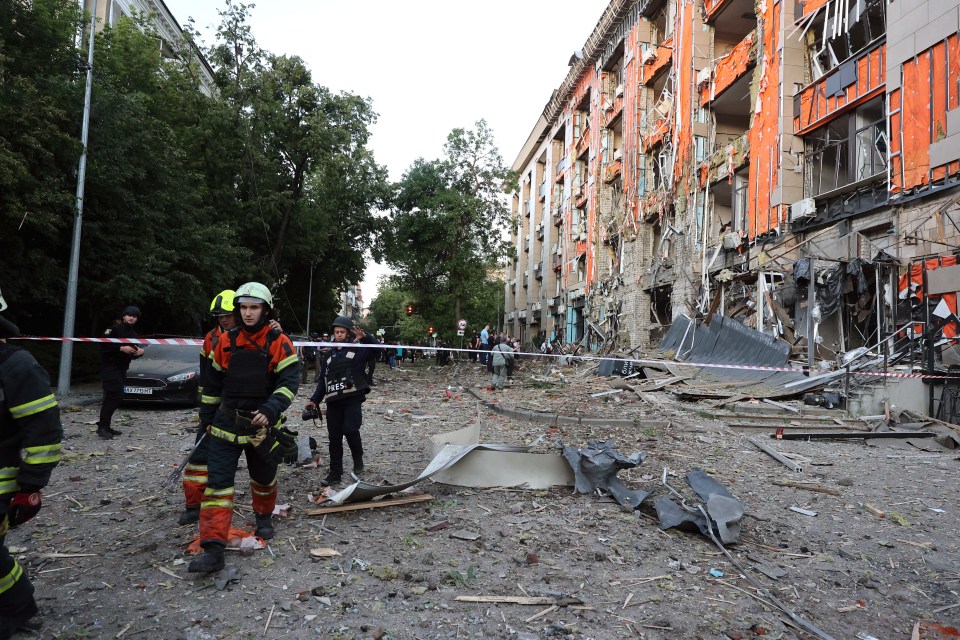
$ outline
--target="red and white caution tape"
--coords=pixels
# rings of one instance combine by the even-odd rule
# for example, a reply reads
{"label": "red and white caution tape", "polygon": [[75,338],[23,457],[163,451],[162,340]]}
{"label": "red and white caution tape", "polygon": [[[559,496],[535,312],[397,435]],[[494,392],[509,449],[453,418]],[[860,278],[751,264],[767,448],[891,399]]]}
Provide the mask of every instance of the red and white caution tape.
{"label": "red and white caution tape", "polygon": [[[808,371],[807,367],[800,368],[734,364],[688,362],[653,359],[636,359],[611,356],[577,355],[514,351],[514,356],[526,356],[542,358],[576,358],[583,361],[621,360],[637,365],[688,367],[739,370],[803,373]],[[192,338],[104,338],[76,337],[70,338],[34,336],[18,336],[19,340],[126,344],[137,345],[160,345],[201,346],[204,340]],[[435,351],[439,349],[449,352],[486,354],[490,355],[492,351],[447,347],[435,347],[419,345],[350,343],[350,348],[395,349],[418,351]],[[895,372],[851,371],[850,375],[881,377],[901,379],[956,379],[956,376]],[[294,341],[296,347],[310,346],[322,348],[343,347],[344,343],[321,341]],[[822,372],[822,375],[841,372],[837,370]]]}

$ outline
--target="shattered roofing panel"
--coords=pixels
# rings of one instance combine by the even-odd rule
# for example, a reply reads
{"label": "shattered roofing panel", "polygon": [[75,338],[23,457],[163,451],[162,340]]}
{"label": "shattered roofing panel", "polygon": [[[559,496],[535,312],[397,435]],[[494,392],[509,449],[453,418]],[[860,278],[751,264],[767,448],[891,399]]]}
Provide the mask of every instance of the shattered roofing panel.
{"label": "shattered roofing panel", "polygon": [[[787,367],[790,348],[785,342],[754,330],[736,320],[715,313],[709,326],[703,323],[695,326],[686,315],[675,318],[660,347],[664,354],[685,362],[750,366]],[[674,375],[689,377],[682,383],[696,389],[697,394],[705,396],[727,397],[741,394],[756,397],[773,397],[795,395],[811,388],[822,385],[822,381],[811,380],[807,383],[785,388],[785,384],[808,381],[808,377],[799,371],[770,371],[705,367],[694,370],[690,367],[667,366]]]}

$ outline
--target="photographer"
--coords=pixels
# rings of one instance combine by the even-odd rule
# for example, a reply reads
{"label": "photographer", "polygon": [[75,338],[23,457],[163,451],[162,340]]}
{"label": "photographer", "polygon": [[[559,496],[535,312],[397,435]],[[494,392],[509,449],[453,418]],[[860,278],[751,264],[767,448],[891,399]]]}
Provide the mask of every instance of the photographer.
{"label": "photographer", "polygon": [[[329,440],[330,471],[321,485],[330,486],[341,481],[343,470],[343,439],[346,438],[353,460],[354,474],[363,471],[363,452],[360,430],[362,423],[362,404],[370,388],[365,372],[367,360],[376,356],[374,349],[343,346],[338,346],[322,355],[317,389],[305,407],[308,412],[322,401],[326,403],[326,422]],[[352,343],[377,344],[377,338],[354,325],[351,319],[341,316],[333,321],[333,342],[346,344]]]}

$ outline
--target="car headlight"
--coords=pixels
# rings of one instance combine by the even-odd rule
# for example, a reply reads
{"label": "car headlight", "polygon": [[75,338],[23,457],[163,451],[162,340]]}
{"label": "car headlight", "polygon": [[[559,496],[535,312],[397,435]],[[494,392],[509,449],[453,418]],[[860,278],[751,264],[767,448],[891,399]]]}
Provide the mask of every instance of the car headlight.
{"label": "car headlight", "polygon": [[197,372],[193,371],[191,372],[183,373],[171,376],[167,378],[167,382],[184,382],[189,380],[197,376]]}

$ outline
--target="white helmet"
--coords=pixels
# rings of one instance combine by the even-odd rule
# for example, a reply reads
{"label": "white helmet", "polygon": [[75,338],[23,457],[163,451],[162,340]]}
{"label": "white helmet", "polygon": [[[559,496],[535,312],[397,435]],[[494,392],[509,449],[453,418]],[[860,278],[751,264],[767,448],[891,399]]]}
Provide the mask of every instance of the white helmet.
{"label": "white helmet", "polygon": [[263,284],[256,282],[249,282],[240,286],[236,291],[234,301],[235,306],[243,302],[264,304],[271,308],[273,307],[272,296],[269,289]]}

